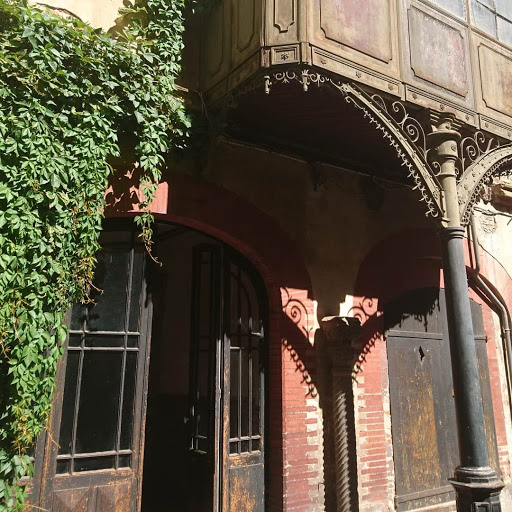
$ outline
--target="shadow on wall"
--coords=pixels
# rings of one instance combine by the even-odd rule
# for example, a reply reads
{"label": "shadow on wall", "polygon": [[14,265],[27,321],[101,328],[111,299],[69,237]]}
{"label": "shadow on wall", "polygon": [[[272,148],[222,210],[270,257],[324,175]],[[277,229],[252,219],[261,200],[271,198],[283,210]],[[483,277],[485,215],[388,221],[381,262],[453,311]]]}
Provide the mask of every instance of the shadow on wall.
{"label": "shadow on wall", "polygon": [[[409,319],[420,321],[427,332],[429,327],[428,318],[438,305],[437,296],[429,297],[420,304],[405,300],[393,300],[407,291],[419,288],[432,287],[434,296],[441,283],[441,263],[439,242],[434,232],[427,230],[417,230],[392,237],[377,245],[361,265],[355,287],[354,304],[348,315],[362,327],[358,330],[353,328],[355,323],[347,319],[347,327],[332,338],[328,325],[329,321],[321,322],[322,326],[315,329],[311,297],[303,290],[282,290],[282,298],[284,318],[282,344],[300,377],[306,395],[317,398],[322,412],[323,425],[325,504],[326,512],[344,510],[349,511],[358,510],[358,475],[356,445],[356,433],[353,389],[363,385],[364,379],[359,378],[378,344],[384,341],[384,334],[388,328],[399,327]],[[385,422],[384,404],[380,403],[380,421]],[[342,339],[347,329],[351,332],[347,339]],[[378,378],[378,385],[382,391],[382,379]],[[382,370],[387,379],[387,367]],[[388,312],[384,318],[384,305]],[[368,364],[375,365],[373,360]]]}

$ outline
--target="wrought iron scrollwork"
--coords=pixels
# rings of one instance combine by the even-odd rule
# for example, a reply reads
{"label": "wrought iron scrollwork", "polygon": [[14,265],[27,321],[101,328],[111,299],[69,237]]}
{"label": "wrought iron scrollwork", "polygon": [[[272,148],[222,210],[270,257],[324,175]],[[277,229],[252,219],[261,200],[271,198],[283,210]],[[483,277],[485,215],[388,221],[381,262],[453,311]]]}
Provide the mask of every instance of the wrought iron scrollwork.
{"label": "wrought iron scrollwork", "polygon": [[[282,309],[284,313],[295,325],[301,334],[301,339],[305,341],[309,348],[314,328],[310,313],[303,301],[296,297],[292,296],[287,288],[281,289],[286,295],[283,299]],[[300,372],[302,381],[308,388],[308,395],[313,397],[317,395],[317,391],[315,383],[302,358],[297,351],[293,341],[283,338],[282,343],[290,357],[296,366],[296,371]]]}
{"label": "wrought iron scrollwork", "polygon": [[480,193],[485,184],[490,183],[494,177],[502,175],[508,175],[512,174],[512,143],[505,146],[498,146],[484,153],[482,153],[466,168],[461,177],[457,186],[461,223],[464,227],[469,223],[470,217],[473,210],[480,197]]}
{"label": "wrought iron scrollwork", "polygon": [[370,297],[362,297],[358,302],[351,307],[347,316],[356,318],[363,324],[373,315],[376,313],[377,303],[376,305],[377,299]]}
{"label": "wrought iron scrollwork", "polygon": [[375,94],[370,97],[376,104],[390,116],[403,131],[422,154],[425,159],[427,158],[427,139],[424,127],[420,122],[409,113],[403,103],[397,100],[386,102],[382,96]]}
{"label": "wrought iron scrollwork", "polygon": [[[377,101],[368,96],[356,86],[345,83],[338,87],[344,91],[346,101],[363,111],[363,116],[380,131],[394,149],[408,171],[408,176],[414,180],[414,190],[418,190],[421,195],[421,201],[426,202],[427,215],[434,217],[442,217],[441,190],[440,185],[434,172],[426,160],[425,133],[419,122],[408,114],[403,104],[397,101],[392,102],[391,109],[397,116],[397,120],[389,114],[389,110],[382,98]],[[417,142],[422,142],[418,146]],[[423,141],[419,140],[423,137]]]}
{"label": "wrought iron scrollwork", "polygon": [[487,135],[481,131],[477,131],[471,135],[462,138],[459,143],[459,160],[458,164],[459,172],[459,176],[461,179],[465,170],[482,156],[500,147],[500,141],[498,138]]}
{"label": "wrought iron scrollwork", "polygon": [[286,300],[283,300],[282,310],[301,331],[308,340],[312,334],[314,328],[310,321],[310,316],[304,303],[299,299],[292,296],[287,288],[283,288],[282,291],[286,293]]}
{"label": "wrought iron scrollwork", "polygon": [[436,177],[426,160],[427,151],[425,130],[419,121],[410,114],[404,104],[396,100],[390,102],[378,95],[369,96],[357,86],[307,68],[294,68],[283,71],[279,71],[267,76],[265,92],[269,94],[273,85],[296,83],[301,84],[304,91],[308,91],[311,86],[329,85],[337,90],[344,96],[345,100],[356,108],[362,111],[363,115],[376,129],[381,131],[383,136],[395,150],[399,158],[408,171],[408,176],[414,180],[414,189],[419,191],[422,200],[426,203],[427,215],[434,217],[442,217],[442,211],[440,187]]}

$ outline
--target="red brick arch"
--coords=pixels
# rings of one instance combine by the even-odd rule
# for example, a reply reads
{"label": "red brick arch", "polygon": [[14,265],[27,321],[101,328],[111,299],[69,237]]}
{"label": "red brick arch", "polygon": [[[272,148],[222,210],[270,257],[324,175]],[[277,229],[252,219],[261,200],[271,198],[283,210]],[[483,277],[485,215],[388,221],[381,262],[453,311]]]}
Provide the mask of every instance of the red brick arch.
{"label": "red brick arch", "polygon": [[[183,175],[174,175],[161,184],[151,208],[157,220],[186,226],[216,238],[234,248],[251,261],[265,282],[269,303],[269,371],[269,410],[270,414],[268,451],[270,474],[269,483],[270,510],[275,511],[292,508],[297,511],[308,510],[314,502],[308,485],[303,482],[311,477],[310,465],[316,463],[309,452],[316,448],[308,442],[308,432],[305,419],[297,422],[291,418],[306,417],[308,396],[298,368],[307,373],[307,368],[314,365],[314,354],[304,325],[310,323],[313,313],[310,278],[299,252],[293,243],[273,219],[242,198],[222,187]],[[134,217],[140,199],[139,186],[135,173],[131,171],[116,177],[107,193],[106,215],[110,217]]]}

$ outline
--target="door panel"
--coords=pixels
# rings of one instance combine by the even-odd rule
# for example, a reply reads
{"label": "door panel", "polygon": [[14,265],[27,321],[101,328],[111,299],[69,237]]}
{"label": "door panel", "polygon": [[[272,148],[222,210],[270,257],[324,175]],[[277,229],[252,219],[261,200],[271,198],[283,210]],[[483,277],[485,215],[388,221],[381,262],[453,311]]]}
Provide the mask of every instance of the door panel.
{"label": "door panel", "polygon": [[46,437],[45,460],[41,481],[40,506],[51,511],[116,512],[130,512],[138,509],[137,500],[139,484],[141,433],[144,423],[145,399],[144,391],[147,374],[151,309],[144,278],[144,249],[134,245],[134,234],[129,232],[104,233],[103,249],[99,255],[90,302],[86,305],[74,305],[70,315],[70,327],[65,356],[59,370],[58,388],[64,390],[61,400],[56,400],[49,433]]}
{"label": "door panel", "polygon": [[264,356],[264,291],[259,278],[242,258],[226,248],[212,245],[197,246],[194,255],[193,331],[191,381],[191,449],[200,468],[209,468],[212,501],[201,511],[228,512],[263,512],[264,508]]}
{"label": "door panel", "polygon": [[224,445],[228,454],[224,459],[224,476],[228,483],[223,489],[225,497],[223,501],[227,510],[234,512],[241,510],[259,512],[264,510],[264,380],[263,366],[264,346],[264,303],[261,299],[264,293],[258,278],[244,262],[231,256],[232,260],[225,263],[225,302],[229,307],[225,313],[225,354],[230,356],[225,358],[225,385],[229,387],[229,408],[226,402],[224,412],[229,418],[229,425],[224,424]]}
{"label": "door panel", "polygon": [[[459,462],[455,408],[444,290],[429,288],[409,292],[386,307],[384,313],[386,322],[394,464],[396,476],[396,503],[398,511],[415,510],[421,507],[432,506],[456,499],[452,487],[448,482]],[[491,465],[497,469],[497,454],[489,376],[481,307],[471,300],[472,313],[484,410],[486,433]]]}
{"label": "door panel", "polygon": [[220,340],[221,324],[220,320],[221,294],[221,246],[205,244],[196,246],[193,251],[191,351],[190,386],[190,452],[192,459],[191,463],[195,473],[200,476],[197,480],[201,488],[198,495],[202,497],[202,502],[198,505],[198,510],[206,512],[218,510],[220,449],[218,441],[219,433],[221,388],[220,381],[221,366],[220,357]]}
{"label": "door panel", "polygon": [[[140,509],[142,462],[148,381],[151,307],[144,274],[144,250],[134,244],[135,238],[131,233],[113,232],[108,234],[98,261],[91,301],[87,306],[75,306],[70,313],[70,328],[65,355],[59,369],[58,385],[50,428],[42,443],[44,454],[39,454],[36,462],[41,469],[33,489],[40,489],[38,502],[34,497],[31,502],[43,509],[58,512],[136,512]],[[245,259],[219,243],[192,245],[192,277],[182,282],[191,286],[191,303],[190,330],[185,335],[190,341],[189,412],[183,432],[188,429],[188,455],[182,461],[192,491],[184,502],[191,512],[263,512],[265,504],[264,429],[264,380],[265,350],[264,325],[266,314],[265,290],[260,278]],[[169,415],[180,414],[180,424],[183,418],[182,411],[169,411]],[[191,263],[189,254],[183,264]],[[162,435],[170,435],[164,427]]]}

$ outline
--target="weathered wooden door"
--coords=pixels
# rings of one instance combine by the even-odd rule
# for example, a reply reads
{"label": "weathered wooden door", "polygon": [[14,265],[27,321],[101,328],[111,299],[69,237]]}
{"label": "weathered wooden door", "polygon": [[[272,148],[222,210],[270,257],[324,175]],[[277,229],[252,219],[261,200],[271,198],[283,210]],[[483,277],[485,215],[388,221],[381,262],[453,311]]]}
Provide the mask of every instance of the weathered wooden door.
{"label": "weathered wooden door", "polygon": [[199,471],[206,471],[210,475],[205,492],[209,497],[200,512],[263,512],[265,500],[264,479],[264,350],[265,294],[260,278],[245,260],[227,248],[213,245],[196,246],[194,257],[193,288],[193,311],[190,425],[191,423],[191,451]]}
{"label": "weathered wooden door", "polygon": [[99,256],[94,282],[98,289],[92,292],[91,303],[85,306],[77,305],[71,311],[69,336],[65,356],[59,371],[57,393],[49,431],[43,439],[45,450],[40,476],[38,507],[55,512],[130,512],[138,510],[145,409],[145,392],[147,377],[151,315],[151,307],[144,276],[144,249],[134,243],[134,234],[126,231],[108,232],[102,244],[104,248]]}
{"label": "weathered wooden door", "polygon": [[[49,431],[39,443],[36,465],[38,473],[30,500],[36,507],[55,512],[136,512],[140,509],[144,436],[152,311],[145,275],[145,256],[143,247],[135,245],[135,234],[124,231],[105,233],[94,282],[98,289],[93,291],[90,305],[73,307],[70,316],[70,328],[65,357],[60,366],[56,396]],[[264,327],[266,311],[265,292],[259,276],[241,256],[220,244],[203,244],[195,247],[193,254],[191,317],[190,398],[190,425],[191,487],[196,491],[189,501],[189,510],[196,512],[264,512]]]}
{"label": "weathered wooden door", "polygon": [[[437,505],[455,499],[454,490],[448,481],[459,461],[450,351],[447,326],[445,292],[436,288],[426,288],[409,292],[386,307],[384,312],[387,330],[387,343],[390,389],[390,398],[396,489],[395,499],[397,510],[404,511]],[[494,425],[494,420],[481,307],[471,300],[473,321],[479,366],[487,438],[491,465],[499,472]]]}

